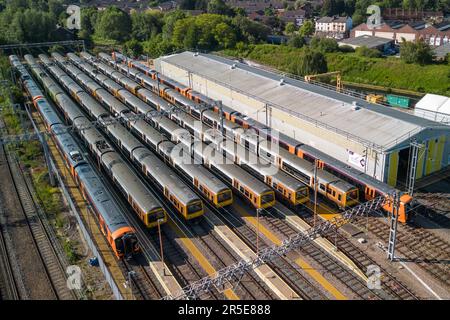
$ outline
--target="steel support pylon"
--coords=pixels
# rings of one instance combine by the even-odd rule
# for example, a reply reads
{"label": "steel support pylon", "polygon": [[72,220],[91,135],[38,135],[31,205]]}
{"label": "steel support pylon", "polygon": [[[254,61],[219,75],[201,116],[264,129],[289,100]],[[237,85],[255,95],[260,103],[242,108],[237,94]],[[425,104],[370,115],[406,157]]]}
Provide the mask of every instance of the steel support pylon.
{"label": "steel support pylon", "polygon": [[387,256],[390,261],[394,261],[395,257],[396,238],[397,234],[398,219],[399,207],[399,197],[398,193],[396,193],[393,198],[392,212],[389,213],[389,219],[390,227],[388,245]]}

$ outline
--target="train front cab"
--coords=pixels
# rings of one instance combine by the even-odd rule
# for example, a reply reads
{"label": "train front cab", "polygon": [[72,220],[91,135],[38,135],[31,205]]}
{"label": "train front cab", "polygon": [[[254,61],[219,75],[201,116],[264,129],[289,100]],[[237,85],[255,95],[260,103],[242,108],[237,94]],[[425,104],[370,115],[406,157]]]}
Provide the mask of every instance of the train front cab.
{"label": "train front cab", "polygon": [[262,209],[264,209],[269,208],[274,206],[276,201],[275,198],[275,194],[273,190],[271,190],[260,195],[257,200],[257,208]]}
{"label": "train front cab", "polygon": [[[405,194],[400,196],[400,200],[398,216],[398,221],[402,223],[406,223],[408,219],[408,216],[412,200],[412,199],[411,195]],[[393,212],[393,202],[391,199],[387,199],[389,200],[383,205],[383,209],[391,213]]]}
{"label": "train front cab", "polygon": [[149,228],[153,228],[158,226],[158,219],[160,225],[166,223],[167,221],[167,214],[165,210],[161,208],[159,208],[151,211],[145,214],[144,221],[145,225]]}
{"label": "train front cab", "polygon": [[111,234],[108,233],[108,237],[107,238],[114,251],[116,255],[119,259],[123,258],[127,258],[134,254],[138,253],[140,250],[136,236],[134,231],[130,226],[120,228]]}
{"label": "train front cab", "polygon": [[215,195],[213,200],[215,205],[217,208],[221,208],[232,204],[233,202],[233,195],[231,190],[227,189],[218,193]]}
{"label": "train front cab", "polygon": [[200,200],[196,200],[189,202],[183,209],[183,214],[186,220],[188,220],[196,218],[202,216],[204,213],[204,209],[203,202]]}

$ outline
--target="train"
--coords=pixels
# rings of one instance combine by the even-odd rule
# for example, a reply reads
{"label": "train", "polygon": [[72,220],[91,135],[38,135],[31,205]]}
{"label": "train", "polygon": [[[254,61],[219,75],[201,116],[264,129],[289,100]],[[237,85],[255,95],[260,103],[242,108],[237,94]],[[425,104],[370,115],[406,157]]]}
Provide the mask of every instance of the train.
{"label": "train", "polygon": [[[278,173],[274,179],[268,176],[265,171],[262,175],[267,178],[262,180],[272,187],[281,195],[294,205],[305,202],[309,200],[307,187],[301,183],[292,179],[282,173]],[[257,193],[259,189],[268,192],[267,188],[257,187],[254,179],[250,179],[249,175],[241,170],[227,170],[228,174],[233,182],[228,181],[230,185],[253,205],[257,208],[261,205],[261,195]],[[171,120],[167,117],[162,115],[157,115],[150,118],[149,121],[153,127],[165,134],[172,142],[176,143],[180,142],[176,138],[179,133],[185,132],[179,125]],[[116,92],[118,98],[122,100],[134,110],[139,113],[147,114],[151,112],[148,105],[133,95],[129,96],[130,92],[121,90]],[[70,53],[67,55],[70,60],[88,73],[93,73],[92,66],[88,66],[76,55]],[[113,69],[103,64],[96,64],[98,70],[102,70],[111,77],[118,72]],[[171,108],[167,103],[156,105],[152,104],[151,110],[155,109],[169,113]],[[137,95],[154,96],[154,94],[145,89],[140,88],[136,92]],[[93,57],[86,53],[82,54],[84,58],[95,64]],[[263,203],[262,208],[266,208],[273,205],[275,201]],[[118,76],[116,81],[124,85]],[[136,87],[127,80],[131,92],[130,86]],[[261,166],[257,170],[262,171]],[[240,174],[242,178],[235,176]],[[241,185],[241,189],[235,186]],[[146,137],[142,137],[144,141]]]}
{"label": "train", "polygon": [[112,195],[107,189],[101,179],[93,169],[90,163],[83,157],[83,153],[72,136],[67,130],[63,122],[43,94],[17,56],[13,55],[8,58],[12,66],[20,75],[20,79],[26,91],[31,98],[34,106],[40,114],[51,137],[65,161],[65,163],[74,179],[79,186],[83,196],[90,205],[99,222],[101,230],[112,249],[116,257],[120,259],[126,258],[140,251],[134,228],[128,224],[123,213],[116,203]]}
{"label": "train", "polygon": [[102,166],[117,188],[123,195],[131,206],[139,218],[146,227],[152,228],[167,221],[167,212],[159,201],[143,183],[122,158],[105,139],[92,122],[88,120],[75,103],[65,94],[63,90],[44,70],[31,55],[26,55],[25,57],[34,75],[41,83],[46,92],[51,96],[55,103],[60,109],[66,120],[76,130],[91,152],[98,164]]}
{"label": "train", "polygon": [[[115,118],[111,117],[110,112],[126,119],[133,117],[129,109],[114,98],[75,66],[67,64],[66,69],[75,79],[79,79],[81,85],[97,97],[101,97],[108,100],[112,104],[104,104],[108,107],[112,105],[115,106],[108,111],[93,98],[89,104],[83,105],[84,109],[96,120],[103,124],[108,135],[120,149],[124,155],[136,165],[153,183],[176,210],[180,214],[187,220],[201,216],[204,212],[204,208],[202,200],[192,191],[160,160],[151,154],[145,146],[141,143],[120,123]],[[58,65],[48,65],[48,69],[53,75],[60,74]],[[64,61],[60,55],[54,54],[58,62]],[[82,93],[87,93],[83,90],[75,94],[75,99]],[[128,125],[134,122],[129,120]],[[43,62],[46,58],[41,56]]]}
{"label": "train", "polygon": [[143,64],[128,58],[114,51],[111,55],[104,53],[99,54],[100,59],[121,70],[128,69],[129,75],[140,81],[142,86],[150,89],[168,101],[172,102],[176,101],[176,105],[188,112],[196,118],[200,119],[202,110],[213,110],[216,114],[222,110],[224,118],[238,125],[242,128],[254,130],[260,138],[263,144],[267,144],[266,139],[270,142],[277,143],[287,152],[311,163],[318,161],[320,168],[358,188],[358,199],[371,200],[378,196],[385,196],[388,200],[383,207],[387,212],[392,212],[392,198],[394,193],[398,193],[400,197],[400,204],[398,216],[399,221],[403,223],[407,222],[414,199],[408,194],[402,192],[360,171],[349,166],[314,148],[282,134],[278,134],[277,137],[273,136],[270,129],[250,118],[226,106],[218,106],[216,102],[202,94],[172,80],[166,81],[167,77],[165,77]]}
{"label": "train", "polygon": [[[304,184],[314,189],[314,166],[309,162],[303,159],[292,159],[288,153],[285,161],[276,161],[272,163],[284,171],[273,174],[267,174],[275,170],[268,170],[259,164],[248,161],[244,163],[246,157],[230,155],[236,162],[258,177],[268,185],[274,188],[279,196],[293,205],[304,203],[310,199]],[[343,208],[353,206],[358,203],[359,191],[356,187],[331,174],[320,170],[317,174],[317,186],[318,192],[335,203],[338,207]],[[210,127],[219,130],[221,122],[217,113],[210,109],[200,109],[193,113],[194,104],[190,103],[191,109],[188,114],[181,112],[172,112],[169,117],[182,127],[201,140],[205,141],[204,132],[205,128],[199,126],[192,114],[200,115],[203,122]],[[243,145],[261,159],[267,158],[268,152],[276,151],[280,159],[280,152],[283,156],[283,150],[267,148],[262,144],[257,144],[260,138],[252,132],[229,120],[223,119],[223,131],[224,135]],[[157,118],[152,120],[158,128],[174,141],[177,141],[177,126],[166,119]],[[112,67],[105,66],[100,63],[94,63],[98,68],[110,75],[117,73]],[[168,112],[166,104],[158,101],[158,104],[153,104],[155,108]],[[93,64],[94,58],[87,53],[81,55]],[[143,91],[148,90],[140,88],[137,93],[144,97]],[[76,63],[82,63],[79,57],[72,59]],[[135,73],[141,80],[147,76]],[[223,144],[215,145],[223,151]],[[265,160],[274,159],[275,155],[270,158]],[[298,180],[292,179],[288,174],[292,176]],[[149,95],[148,91],[145,96]]]}
{"label": "train", "polygon": [[[115,94],[118,99],[122,101],[134,111],[141,114],[148,115],[157,110],[169,114],[172,107],[169,104],[146,89],[140,88],[138,84],[130,82],[128,77],[125,83],[119,76],[115,76],[118,72],[109,66],[99,63],[98,65],[90,54],[86,53],[80,53],[83,58],[96,66],[96,69],[100,70],[112,78],[128,89],[126,90],[113,91],[109,88],[110,93]],[[170,138],[174,143],[178,142],[175,138],[178,132],[183,132],[179,126],[164,115],[155,115],[148,118],[150,124]],[[235,187],[235,190],[245,197],[251,204],[257,208],[261,202],[260,200],[261,196],[254,191],[257,190],[263,190],[267,192],[265,188],[257,188],[253,179],[248,179],[248,174],[241,170],[233,172],[229,172],[229,175],[234,174],[245,176],[242,180],[241,185],[245,179],[249,183],[244,186],[253,192],[245,191],[244,187],[240,189]],[[68,59],[92,76],[95,72],[90,65],[85,63],[83,60],[73,53],[67,54]],[[274,202],[264,203],[264,208],[272,206]],[[141,99],[132,94],[133,90],[130,88],[136,88],[135,92]],[[237,181],[237,177],[232,176],[232,180]],[[145,142],[145,136],[141,137]],[[237,185],[240,183],[236,182],[233,185]],[[162,150],[156,150],[158,153]],[[106,84],[102,85],[107,88]]]}

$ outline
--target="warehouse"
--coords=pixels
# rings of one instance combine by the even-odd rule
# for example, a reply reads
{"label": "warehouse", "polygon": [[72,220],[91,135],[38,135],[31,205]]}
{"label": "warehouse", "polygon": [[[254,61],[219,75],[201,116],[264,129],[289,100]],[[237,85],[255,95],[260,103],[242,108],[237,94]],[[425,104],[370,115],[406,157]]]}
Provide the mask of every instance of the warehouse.
{"label": "warehouse", "polygon": [[[268,121],[268,125],[301,142],[309,145],[341,161],[391,185],[404,184],[408,171],[411,146],[411,141],[417,141],[421,146],[418,152],[416,178],[420,178],[438,170],[450,163],[450,127],[390,108],[369,103],[361,99],[308,83],[217,56],[190,52],[184,52],[158,58],[155,62],[156,69],[163,74],[174,79],[215,100],[221,100],[223,104],[239,112],[262,123]],[[269,115],[266,119],[266,109]]]}

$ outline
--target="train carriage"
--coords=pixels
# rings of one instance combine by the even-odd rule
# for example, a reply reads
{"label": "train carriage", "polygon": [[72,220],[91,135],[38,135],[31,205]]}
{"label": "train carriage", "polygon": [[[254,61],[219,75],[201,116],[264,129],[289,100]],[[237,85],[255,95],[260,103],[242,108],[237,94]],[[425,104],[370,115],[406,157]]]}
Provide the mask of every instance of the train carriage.
{"label": "train carriage", "polygon": [[150,193],[134,172],[129,169],[117,153],[113,152],[110,152],[103,155],[102,159],[111,177],[124,195],[134,210],[138,213],[139,217],[145,224],[149,228],[157,226],[160,223],[165,223],[167,219],[165,211]]}

